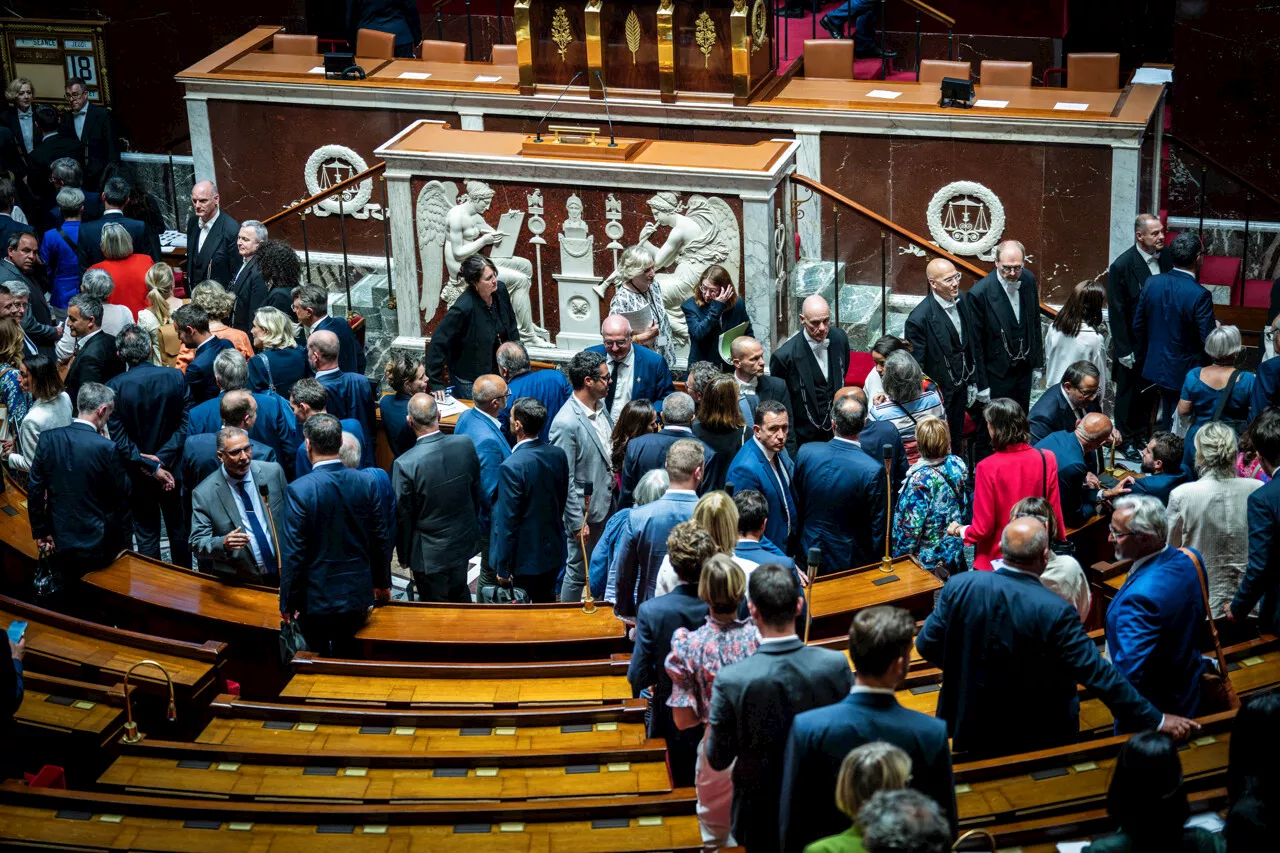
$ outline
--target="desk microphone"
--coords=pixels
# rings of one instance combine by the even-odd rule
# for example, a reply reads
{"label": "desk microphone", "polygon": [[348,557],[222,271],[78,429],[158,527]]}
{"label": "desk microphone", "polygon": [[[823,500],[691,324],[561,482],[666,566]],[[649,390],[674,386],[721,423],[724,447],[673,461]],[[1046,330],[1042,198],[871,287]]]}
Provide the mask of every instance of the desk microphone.
{"label": "desk microphone", "polygon": [[821,548],[816,546],[808,549],[807,554],[807,571],[811,583],[816,577],[821,564],[822,553]]}
{"label": "desk microphone", "polygon": [[734,483],[730,482],[726,482],[723,490],[731,497],[733,496],[736,488]]}
{"label": "desk microphone", "polygon": [[595,73],[600,83],[606,115],[610,131],[610,140],[609,147],[617,147],[614,136],[614,132],[607,97],[607,90],[602,75],[597,69]]}
{"label": "desk microphone", "polygon": [[886,497],[885,528],[885,550],[880,567],[880,572],[889,573],[893,571],[890,549],[891,544],[892,508],[892,494],[893,488],[891,470],[891,465],[894,455],[894,445],[886,443],[882,445],[882,453],[884,461]]}
{"label": "desk microphone", "polygon": [[562,90],[550,108],[540,121],[537,129],[534,141],[539,143],[543,141],[541,135],[541,129],[565,94],[583,72],[579,70]]}
{"label": "desk microphone", "polygon": [[267,517],[271,528],[273,544],[277,561],[277,571],[279,572],[282,567],[282,560],[274,518],[270,512],[269,495],[269,489],[267,483],[259,483],[257,487],[259,494],[262,499]]}

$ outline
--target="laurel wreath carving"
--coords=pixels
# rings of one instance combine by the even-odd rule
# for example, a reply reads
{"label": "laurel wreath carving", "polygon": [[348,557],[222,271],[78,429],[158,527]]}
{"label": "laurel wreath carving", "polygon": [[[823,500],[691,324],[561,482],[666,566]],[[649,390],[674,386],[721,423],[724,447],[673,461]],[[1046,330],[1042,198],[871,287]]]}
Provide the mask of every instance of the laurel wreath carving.
{"label": "laurel wreath carving", "polygon": [[704,68],[709,67],[709,57],[716,44],[716,33],[715,24],[707,12],[703,11],[696,20],[695,35],[695,41],[700,51],[704,56]]}
{"label": "laurel wreath carving", "polygon": [[562,62],[566,61],[566,49],[573,40],[573,35],[565,8],[561,6],[556,9],[553,16],[551,35],[552,40],[556,45]]}
{"label": "laurel wreath carving", "polygon": [[633,65],[636,64],[636,56],[641,44],[641,40],[642,32],[640,23],[634,9],[633,9],[626,18],[625,25],[625,36],[628,49],[632,54],[633,60]]}
{"label": "laurel wreath carving", "polygon": [[756,0],[752,10],[751,32],[752,38],[751,52],[753,55],[765,46],[767,42],[767,16],[764,0]]}

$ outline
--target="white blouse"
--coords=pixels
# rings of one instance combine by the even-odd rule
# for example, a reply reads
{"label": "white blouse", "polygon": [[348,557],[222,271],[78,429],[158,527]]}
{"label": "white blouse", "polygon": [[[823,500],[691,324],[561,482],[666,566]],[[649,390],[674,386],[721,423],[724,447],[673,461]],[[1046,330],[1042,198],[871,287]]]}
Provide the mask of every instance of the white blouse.
{"label": "white blouse", "polygon": [[1168,544],[1174,547],[1189,547],[1198,551],[1203,559],[1208,587],[1210,609],[1215,618],[1222,614],[1226,606],[1233,598],[1248,565],[1248,538],[1247,501],[1250,494],[1263,485],[1258,479],[1234,477],[1219,479],[1209,472],[1198,480],[1178,486],[1170,494],[1167,511],[1168,523]]}
{"label": "white blouse", "polygon": [[28,471],[37,449],[40,435],[43,431],[70,425],[73,419],[71,402],[69,396],[65,391],[52,400],[36,400],[22,421],[19,432],[17,448],[19,452],[11,453],[8,458],[9,464],[16,470]]}
{"label": "white blouse", "polygon": [[1100,374],[1097,400],[1101,402],[1105,397],[1108,366],[1106,341],[1103,335],[1088,325],[1082,323],[1079,334],[1073,338],[1050,326],[1045,337],[1045,356],[1046,360],[1045,387],[1050,388],[1060,384],[1067,368],[1077,361],[1088,361],[1098,368]]}

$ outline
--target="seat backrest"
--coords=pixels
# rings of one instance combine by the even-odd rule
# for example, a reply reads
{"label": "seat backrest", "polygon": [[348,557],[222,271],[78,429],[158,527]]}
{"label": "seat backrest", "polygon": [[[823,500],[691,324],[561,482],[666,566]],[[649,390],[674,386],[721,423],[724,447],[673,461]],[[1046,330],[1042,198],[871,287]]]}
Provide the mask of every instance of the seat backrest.
{"label": "seat backrest", "polygon": [[1032,79],[1032,62],[989,60],[982,60],[980,64],[980,82],[987,86],[1012,87],[1030,87]]}
{"label": "seat backrest", "polygon": [[818,39],[804,41],[804,78],[817,78],[854,79],[854,58],[853,41],[845,39]]}
{"label": "seat backrest", "polygon": [[500,44],[492,46],[491,63],[495,65],[518,65],[518,60],[517,45],[512,45]]}
{"label": "seat backrest", "polygon": [[424,60],[448,62],[461,62],[466,60],[466,44],[461,42],[434,40],[423,40],[420,44],[420,58]]}
{"label": "seat backrest", "polygon": [[1120,53],[1075,53],[1067,55],[1067,88],[1082,91],[1115,91],[1119,89],[1120,63]]}
{"label": "seat backrest", "polygon": [[918,82],[925,83],[940,83],[943,78],[947,77],[967,79],[971,79],[971,63],[967,61],[929,60],[921,60],[920,65]]}
{"label": "seat backrest", "polygon": [[395,42],[394,34],[368,29],[360,29],[357,35],[356,56],[363,58],[381,58],[390,59],[394,58]]}
{"label": "seat backrest", "polygon": [[278,54],[305,55],[318,55],[318,36],[314,35],[277,33],[273,38],[273,53]]}

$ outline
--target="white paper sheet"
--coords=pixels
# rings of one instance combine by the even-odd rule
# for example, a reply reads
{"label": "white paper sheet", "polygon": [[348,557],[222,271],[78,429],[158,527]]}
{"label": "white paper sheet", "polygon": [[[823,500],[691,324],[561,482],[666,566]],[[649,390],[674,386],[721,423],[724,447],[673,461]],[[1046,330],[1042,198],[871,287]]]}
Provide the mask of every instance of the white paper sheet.
{"label": "white paper sheet", "polygon": [[1086,111],[1090,105],[1087,103],[1065,102],[1057,102],[1054,107],[1055,110],[1071,111]]}
{"label": "white paper sheet", "polygon": [[1172,69],[1166,68],[1142,67],[1135,71],[1132,80],[1133,84],[1167,84],[1172,82]]}
{"label": "white paper sheet", "polygon": [[423,80],[430,78],[432,73],[424,72],[417,72],[407,71],[399,74],[398,78],[402,79]]}
{"label": "white paper sheet", "polygon": [[473,82],[484,83],[492,83],[501,82],[502,78],[501,76],[478,75]]}
{"label": "white paper sheet", "polygon": [[316,66],[310,69],[307,73],[314,74],[324,74],[326,69],[323,65],[319,66]]}
{"label": "white paper sheet", "polygon": [[1092,843],[1088,841],[1081,842],[1071,841],[1073,842],[1060,842],[1056,845],[1059,853],[1081,853]]}
{"label": "white paper sheet", "polygon": [[867,97],[883,99],[897,99],[902,93],[901,91],[881,90],[873,90],[867,93]]}
{"label": "white paper sheet", "polygon": [[974,107],[982,108],[1001,109],[1006,108],[1010,102],[1005,100],[977,99],[974,103]]}

